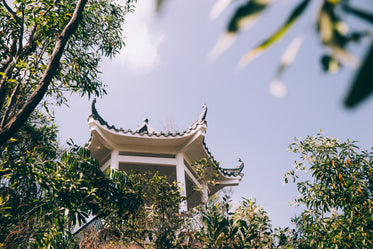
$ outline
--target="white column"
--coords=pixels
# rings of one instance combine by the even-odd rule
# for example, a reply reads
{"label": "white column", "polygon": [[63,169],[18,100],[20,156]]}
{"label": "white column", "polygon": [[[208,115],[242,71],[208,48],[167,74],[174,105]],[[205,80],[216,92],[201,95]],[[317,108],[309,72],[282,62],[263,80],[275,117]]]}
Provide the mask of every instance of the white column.
{"label": "white column", "polygon": [[119,151],[114,149],[113,151],[112,149],[111,156],[111,163],[110,168],[112,169],[119,170]]}
{"label": "white column", "polygon": [[208,200],[208,187],[207,183],[204,182],[202,185],[201,196],[201,201],[203,204],[207,204]]}
{"label": "white column", "polygon": [[[186,197],[186,192],[185,173],[185,167],[183,153],[180,152],[176,154],[176,175],[178,186],[180,187],[182,196]],[[187,202],[185,199],[180,205],[180,210],[178,211],[182,212],[187,211]]]}

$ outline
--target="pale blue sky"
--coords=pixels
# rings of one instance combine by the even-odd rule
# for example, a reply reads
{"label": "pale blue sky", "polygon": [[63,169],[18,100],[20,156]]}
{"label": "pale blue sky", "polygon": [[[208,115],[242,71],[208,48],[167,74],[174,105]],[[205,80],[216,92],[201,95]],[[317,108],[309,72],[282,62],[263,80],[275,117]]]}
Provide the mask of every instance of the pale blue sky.
{"label": "pale blue sky", "polygon": [[[341,73],[334,75],[324,75],[319,64],[319,59],[322,51],[314,32],[311,19],[315,14],[315,8],[292,30],[290,35],[266,53],[257,58],[240,72],[235,69],[241,56],[263,39],[284,20],[294,1],[290,0],[279,0],[263,17],[255,27],[240,36],[235,44],[214,63],[206,63],[206,56],[222,33],[233,8],[229,9],[213,23],[207,19],[214,1],[202,1],[198,0],[186,1],[177,0],[168,2],[162,15],[154,19],[152,9],[146,5],[152,1],[143,1],[134,15],[128,17],[126,33],[127,38],[127,46],[118,58],[102,63],[102,78],[107,85],[108,95],[97,101],[97,108],[102,117],[110,124],[126,129],[134,129],[141,124],[144,117],[149,118],[151,126],[160,131],[170,122],[181,130],[187,127],[198,118],[203,102],[208,105],[206,143],[215,158],[222,163],[222,167],[235,167],[240,156],[245,163],[244,177],[239,187],[235,187],[233,198],[238,201],[242,197],[255,197],[269,214],[274,226],[283,226],[290,225],[290,219],[296,210],[288,204],[296,195],[295,186],[290,184],[284,185],[282,175],[291,168],[296,157],[285,150],[294,138],[314,135],[321,129],[329,136],[359,140],[360,147],[368,149],[373,146],[373,102],[372,98],[353,111],[346,110],[342,105],[342,101],[353,75],[351,69],[345,68]],[[55,110],[62,143],[71,137],[77,144],[84,145],[88,140],[90,135],[87,119],[90,113],[90,103],[87,99],[73,96],[69,102],[70,108],[63,107]],[[283,80],[288,88],[288,95],[281,99],[272,96],[268,89],[283,51],[299,31],[305,31],[306,39],[294,64],[285,74]],[[368,7],[373,7],[370,0],[359,0]],[[363,54],[363,49],[353,49],[359,55]]]}

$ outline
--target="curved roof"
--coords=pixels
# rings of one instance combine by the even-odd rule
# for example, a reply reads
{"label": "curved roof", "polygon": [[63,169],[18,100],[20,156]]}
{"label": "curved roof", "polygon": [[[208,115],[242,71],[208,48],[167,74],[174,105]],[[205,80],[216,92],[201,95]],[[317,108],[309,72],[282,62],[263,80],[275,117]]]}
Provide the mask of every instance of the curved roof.
{"label": "curved roof", "polygon": [[117,128],[113,125],[109,125],[98,113],[95,104],[97,99],[94,99],[92,103],[92,114],[89,116],[100,122],[100,124],[105,126],[109,129],[117,132],[121,132],[125,134],[140,135],[145,135],[159,137],[172,137],[183,136],[189,134],[200,126],[203,125],[208,125],[205,119],[207,112],[207,106],[203,104],[203,111],[200,116],[198,120],[197,120],[191,125],[187,128],[180,132],[158,132],[154,129],[148,124],[149,120],[145,118],[143,124],[139,126],[136,130],[129,129],[125,130],[122,128]]}
{"label": "curved roof", "polygon": [[[237,177],[241,178],[243,175],[242,171],[244,167],[244,163],[239,158],[239,165],[234,168],[223,168],[219,166],[219,165],[210,152],[207,147],[204,140],[204,134],[206,130],[207,126],[206,116],[207,114],[207,107],[204,103],[202,112],[197,120],[184,130],[180,132],[159,132],[152,128],[149,124],[148,119],[144,119],[144,122],[135,130],[118,128],[113,125],[109,125],[99,114],[96,108],[96,99],[94,99],[92,103],[92,113],[89,118],[90,120],[97,121],[103,127],[105,132],[109,133],[109,135],[123,137],[130,137],[137,138],[141,137],[148,138],[165,140],[179,140],[185,143],[186,139],[195,135],[199,131],[201,131],[203,135],[201,139],[204,152],[203,154],[207,156],[213,163],[214,168],[223,176],[228,177]],[[91,137],[89,144],[92,140],[92,134]]]}

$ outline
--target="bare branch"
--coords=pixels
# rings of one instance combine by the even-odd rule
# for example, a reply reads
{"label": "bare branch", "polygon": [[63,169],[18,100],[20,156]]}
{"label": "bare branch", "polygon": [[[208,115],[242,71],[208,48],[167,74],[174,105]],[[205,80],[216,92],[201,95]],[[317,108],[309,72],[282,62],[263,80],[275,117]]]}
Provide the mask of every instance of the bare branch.
{"label": "bare branch", "polygon": [[17,49],[16,46],[17,48],[17,39],[13,39],[15,38],[12,36],[11,37],[12,41],[10,45],[10,49],[9,54],[1,69],[2,72],[5,72],[8,67],[9,69],[9,65],[13,60],[14,56]]}
{"label": "bare branch", "polygon": [[3,72],[7,67],[11,61],[12,59],[11,55],[10,57],[9,55],[4,62],[1,68],[0,67],[0,71],[2,71]]}
{"label": "bare branch", "polygon": [[35,62],[36,65],[39,64],[39,63],[41,60],[48,47],[52,44],[52,41],[47,41],[49,42],[46,42],[43,48],[42,48],[40,53]]}
{"label": "bare branch", "polygon": [[5,111],[2,119],[0,125],[1,128],[7,120],[9,115],[9,114],[14,107],[15,109],[15,104],[17,93],[20,87],[21,83],[22,82],[18,82],[11,95],[10,100]]}
{"label": "bare branch", "polygon": [[37,30],[37,24],[35,23],[31,30],[29,37],[29,39],[25,46],[22,48],[22,52],[20,53],[19,58],[23,58],[31,53],[32,51],[33,44],[37,36],[36,32]]}
{"label": "bare branch", "polygon": [[[16,65],[16,60],[15,62],[14,55],[16,54],[17,48],[17,41],[19,40],[13,37],[12,36],[12,41],[10,55],[8,56],[9,60],[7,58],[7,65],[2,68],[6,69],[2,71],[5,75],[8,79],[9,78],[13,70],[15,65]],[[6,78],[0,76],[0,107],[4,106],[3,105],[6,94],[7,84]]]}
{"label": "bare branch", "polygon": [[16,57],[21,53],[23,46],[24,28],[24,5],[25,4],[21,3],[21,7],[22,17],[20,25],[19,35],[18,42],[18,49],[16,55]]}
{"label": "bare branch", "polygon": [[44,12],[43,17],[45,17],[51,10],[56,4],[58,0],[55,0],[49,8]]}
{"label": "bare branch", "polygon": [[[2,107],[6,96],[7,85],[7,81],[5,77],[0,76],[0,107]],[[9,62],[7,66],[3,72],[7,78],[8,77],[9,77],[15,65],[15,62],[12,56],[10,54],[9,58],[10,58]],[[14,39],[13,43],[16,47],[16,42]]]}

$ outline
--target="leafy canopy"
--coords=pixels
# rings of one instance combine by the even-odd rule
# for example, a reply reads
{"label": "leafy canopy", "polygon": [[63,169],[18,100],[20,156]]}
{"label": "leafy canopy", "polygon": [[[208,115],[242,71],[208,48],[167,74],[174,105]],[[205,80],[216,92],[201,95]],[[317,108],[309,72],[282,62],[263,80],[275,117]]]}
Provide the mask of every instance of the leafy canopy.
{"label": "leafy canopy", "polygon": [[101,217],[108,215],[106,211],[108,206],[111,206],[110,215],[122,215],[137,210],[141,204],[139,192],[125,192],[117,186],[126,186],[129,190],[131,186],[128,176],[124,175],[115,182],[105,175],[101,170],[96,160],[92,158],[89,150],[71,144],[71,148],[65,151],[59,148],[57,141],[56,127],[46,118],[41,113],[32,117],[5,147],[0,156],[0,222],[1,226],[0,235],[0,247],[5,248],[43,248],[47,247],[58,248],[72,248],[76,245],[72,236],[72,232],[75,226],[84,224],[87,217],[91,214]]}
{"label": "leafy canopy", "polygon": [[[113,213],[113,209],[110,205],[105,207],[104,212],[108,212],[104,219],[103,231],[116,236],[115,240],[123,242],[127,244],[136,244],[142,247],[150,246],[154,248],[176,248],[180,242],[177,231],[181,230],[184,225],[184,216],[178,212],[180,204],[185,198],[180,195],[180,190],[176,182],[169,182],[167,177],[149,172],[145,173],[132,172],[128,174],[131,184],[127,184],[123,186],[122,191],[127,196],[132,193],[136,193],[141,204],[136,210],[132,209],[121,210],[121,212]],[[117,183],[121,172],[115,171],[111,172],[111,180]],[[123,213],[128,214],[123,217]]]}
{"label": "leafy canopy", "polygon": [[308,137],[302,141],[297,140],[289,146],[290,151],[300,155],[301,161],[295,163],[294,168],[285,175],[286,183],[291,179],[296,182],[300,196],[295,199],[295,204],[305,206],[305,210],[292,221],[296,224],[298,232],[297,248],[372,248],[373,244],[373,177],[372,173],[373,161],[373,151],[360,151],[354,142],[341,142],[337,139],[324,137],[319,134],[314,137]]}
{"label": "leafy canopy", "polygon": [[59,104],[66,102],[65,92],[75,92],[90,97],[91,95],[100,96],[106,93],[102,82],[99,77],[99,70],[98,66],[102,56],[114,56],[123,46],[122,26],[126,12],[135,10],[131,0],[122,2],[114,0],[78,0],[74,1],[56,0],[17,0],[12,4],[8,4],[8,1],[2,0],[0,7],[0,125],[0,145],[4,144],[18,130],[31,114],[39,103],[43,103],[48,111],[47,100]]}

